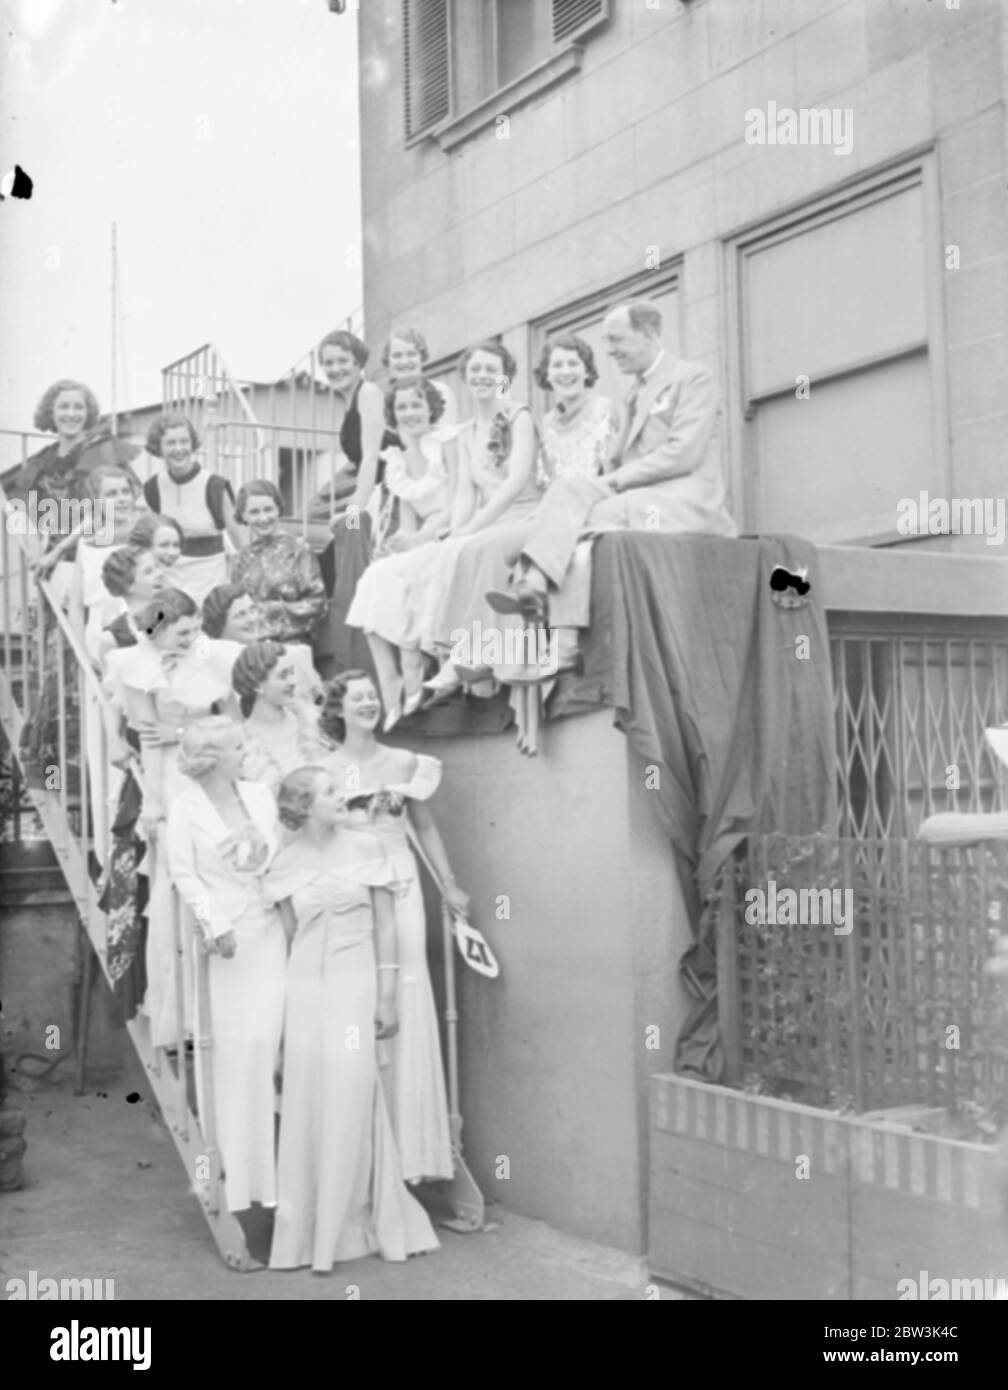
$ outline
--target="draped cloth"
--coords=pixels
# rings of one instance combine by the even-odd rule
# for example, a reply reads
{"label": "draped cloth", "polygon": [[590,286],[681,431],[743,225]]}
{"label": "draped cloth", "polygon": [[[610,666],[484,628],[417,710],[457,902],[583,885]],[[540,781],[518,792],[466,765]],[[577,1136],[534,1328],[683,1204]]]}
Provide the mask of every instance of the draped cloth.
{"label": "draped cloth", "polygon": [[[828,629],[821,601],[815,548],[793,536],[740,539],[620,531],[600,538],[595,545],[591,627],[585,635],[581,700],[593,693],[615,709],[615,722],[645,762],[659,769],[654,803],[673,845],[695,940],[679,964],[684,985],[696,1001],[677,1042],[676,1070],[716,1081],[724,1059],[718,1037],[712,891],[722,864],[750,833],[835,834],[837,822],[834,707]],[[804,606],[784,609],[773,600],[769,574],[776,565],[806,568],[811,588]]]}

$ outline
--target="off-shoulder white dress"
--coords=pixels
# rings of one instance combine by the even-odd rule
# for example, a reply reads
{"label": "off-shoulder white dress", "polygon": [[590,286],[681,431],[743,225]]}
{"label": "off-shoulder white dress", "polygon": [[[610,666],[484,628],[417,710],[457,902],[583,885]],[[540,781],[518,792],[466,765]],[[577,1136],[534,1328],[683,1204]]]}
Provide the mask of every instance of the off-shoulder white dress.
{"label": "off-shoulder white dress", "polygon": [[406,1189],[386,1106],[377,1058],[374,1020],[377,1003],[377,976],[373,929],[372,886],[397,890],[394,870],[375,835],[341,833],[328,853],[295,839],[279,853],[267,877],[267,892],[274,902],[290,899],[297,924],[287,970],[283,1085],[278,1167],[278,1201],[270,1268],[310,1267],[326,1272],[336,1263],[376,1252],[388,1260],[403,1260],[409,1255],[440,1246],[425,1211]]}

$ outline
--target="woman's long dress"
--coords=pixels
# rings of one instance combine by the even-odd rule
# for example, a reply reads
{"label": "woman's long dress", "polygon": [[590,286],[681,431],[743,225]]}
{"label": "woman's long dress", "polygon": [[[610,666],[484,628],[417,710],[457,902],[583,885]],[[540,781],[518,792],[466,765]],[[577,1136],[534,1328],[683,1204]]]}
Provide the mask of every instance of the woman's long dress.
{"label": "woman's long dress", "polygon": [[[231,1211],[246,1210],[254,1201],[268,1207],[276,1204],[275,1123],[275,1078],[283,1025],[286,944],[279,915],[264,891],[264,874],[278,845],[278,825],[272,797],[264,788],[240,781],[236,786],[250,818],[239,832],[229,831],[201,787],[190,781],[188,790],[177,797],[169,813],[166,839],[172,880],[190,911],[202,916],[215,936],[222,929],[234,930],[237,950],[229,959],[216,952],[207,956],[209,1019],[196,1008],[195,1029],[197,1050],[205,1040],[210,1052],[217,1140],[222,1159],[227,1208]],[[205,1125],[207,1114],[201,1067],[197,1066],[197,1096]]]}
{"label": "woman's long dress", "polygon": [[299,767],[320,765],[332,748],[318,729],[318,712],[316,706],[295,702],[294,707],[283,710],[283,718],[275,724],[261,725],[252,720],[244,721],[246,737],[246,758],[243,776],[248,780],[267,785],[275,793],[284,777]]}
{"label": "woman's long dress", "polygon": [[[490,665],[506,680],[525,663],[531,643],[521,637],[528,624],[521,616],[500,615],[487,604],[485,594],[491,590],[506,590],[513,565],[519,557],[533,506],[512,507],[497,524],[466,540],[460,548],[449,583],[429,617],[427,636],[432,650],[444,650],[452,645],[452,634],[466,633],[470,639],[469,666]],[[542,423],[537,472],[539,487],[545,489],[559,476],[596,476],[603,470],[618,430],[618,412],[606,397],[591,397],[568,424],[554,411],[548,412]],[[550,596],[551,627],[579,627],[588,625],[590,542],[577,554],[568,580],[558,593]],[[488,633],[498,633],[501,655],[498,659],[485,638]],[[479,651],[481,635],[484,639],[483,650]],[[529,665],[538,665],[533,655]]]}
{"label": "woman's long dress", "polygon": [[[149,898],[149,882],[145,863],[146,845],[137,828],[143,803],[140,784],[132,769],[125,773],[111,827],[111,852],[99,905],[106,915],[106,962],[114,994],[122,1009],[125,1022],[132,1019],[142,1002],[147,988],[146,965],[147,909]],[[128,614],[122,614],[106,628],[120,650],[137,645],[137,633]],[[126,742],[139,758],[140,740],[136,731],[126,727]]]}
{"label": "woman's long dress", "polygon": [[273,901],[291,900],[297,924],[287,971],[284,1071],[278,1167],[278,1200],[270,1267],[282,1269],[310,1265],[315,1271],[328,1272],[334,1263],[376,1252],[388,1260],[403,1260],[410,1254],[440,1247],[425,1211],[405,1189],[377,1063],[374,1019],[378,1001],[371,886],[394,888],[394,872],[374,836],[340,834],[334,851],[325,856],[296,841],[280,852],[267,878],[267,891]]}
{"label": "woman's long dress", "polygon": [[[155,647],[144,638],[134,647],[107,654],[106,690],[129,718],[135,694],[151,694],[160,722],[182,728],[214,712],[231,693],[225,674],[226,664],[218,659],[217,642],[207,639],[177,661],[163,660]],[[167,867],[165,825],[162,821],[148,848],[151,863],[146,970],[148,985],[145,1007],[150,1019],[154,1046],[179,1046],[172,982],[175,957],[173,915],[175,910]],[[177,769],[178,743],[162,746],[162,786],[149,792],[159,794],[163,809],[169,813],[174,799],[189,790],[192,782]],[[186,1032],[191,1030],[193,994],[191,945],[193,930],[190,913],[182,911],[184,1012]]]}
{"label": "woman's long dress", "polygon": [[[417,649],[420,637],[419,624],[407,605],[408,592],[433,562],[438,552],[438,542],[427,542],[411,549],[391,554],[372,562],[360,577],[346,619],[347,625],[378,636],[400,648]],[[397,448],[390,449],[386,460],[385,487],[391,497],[399,500],[401,518],[409,517],[409,526],[401,519],[397,534],[409,534],[435,514],[446,510],[448,503],[448,475],[443,453],[443,437],[432,431],[423,437],[420,447],[427,460],[427,471],[417,479],[408,473],[403,452]]]}
{"label": "woman's long dress", "polygon": [[395,904],[399,956],[398,995],[399,1032],[392,1041],[389,1074],[384,1084],[405,1181],[450,1178],[454,1171],[448,1119],[447,1100],[436,1008],[427,962],[427,927],[418,866],[407,837],[405,800],[427,801],[439,786],[442,769],[438,758],[417,754],[417,768],[409,781],[356,792],[352,800],[367,803],[352,811],[345,835],[378,836],[402,891]]}
{"label": "woman's long dress", "polygon": [[[480,555],[491,537],[499,537],[506,547],[510,536],[524,536],[524,526],[540,501],[540,491],[533,473],[525,485],[494,523],[472,536],[460,538],[449,537],[437,544],[437,558],[412,585],[406,600],[419,629],[421,648],[443,657],[455,642],[452,634],[469,628],[474,609],[474,570],[469,557]],[[527,407],[512,403],[496,413],[485,454],[475,450],[475,421],[468,422],[459,432],[460,468],[467,470],[476,494],[475,511],[486,504],[507,481],[514,421]]]}

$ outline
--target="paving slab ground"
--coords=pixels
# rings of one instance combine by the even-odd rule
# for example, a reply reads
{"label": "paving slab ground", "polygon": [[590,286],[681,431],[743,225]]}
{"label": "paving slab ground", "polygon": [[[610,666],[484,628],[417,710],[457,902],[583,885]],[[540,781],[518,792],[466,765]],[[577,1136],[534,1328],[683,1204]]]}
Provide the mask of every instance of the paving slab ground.
{"label": "paving slab ground", "polygon": [[[643,1262],[622,1252],[567,1236],[540,1222],[492,1208],[495,1229],[465,1236],[439,1229],[442,1251],[393,1265],[372,1257],[339,1265],[330,1276],[318,1276],[309,1271],[234,1273],[222,1264],[194,1198],[188,1194],[184,1168],[154,1106],[125,1101],[134,1084],[121,1078],[74,1097],[68,1083],[27,1093],[12,1092],[10,1101],[27,1114],[26,1186],[0,1196],[0,1299],[7,1298],[6,1279],[36,1277],[113,1279],[116,1300],[346,1300],[348,1285],[357,1285],[362,1299],[409,1300],[641,1300],[649,1283]],[[679,1299],[689,1296],[662,1284],[660,1298]]]}

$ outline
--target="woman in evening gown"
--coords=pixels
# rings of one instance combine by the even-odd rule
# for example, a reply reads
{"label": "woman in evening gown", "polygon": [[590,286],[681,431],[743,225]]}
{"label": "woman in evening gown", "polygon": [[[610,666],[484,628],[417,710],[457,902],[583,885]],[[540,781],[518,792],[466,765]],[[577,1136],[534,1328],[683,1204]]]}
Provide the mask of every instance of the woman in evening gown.
{"label": "woman in evening gown", "polygon": [[298,699],[297,671],[289,649],[277,642],[267,640],[249,644],[241,649],[231,671],[231,683],[238,697],[246,740],[247,754],[244,776],[249,780],[266,783],[274,792],[286,774],[301,766],[316,762],[328,752],[328,745],[318,730],[318,706]]}
{"label": "woman in evening gown", "polygon": [[377,690],[365,671],[348,671],[330,681],[320,719],[321,732],[339,746],[323,763],[347,798],[350,812],[344,832],[349,837],[357,832],[380,839],[403,892],[395,902],[399,954],[398,995],[399,1031],[391,1046],[390,1075],[385,1087],[404,1176],[408,1182],[452,1177],[453,1165],[438,1024],[426,955],[426,921],[418,867],[407,837],[407,823],[411,823],[438,875],[446,902],[462,916],[468,911],[469,896],[457,886],[439,832],[426,804],[439,785],[442,767],[438,759],[384,746],[374,737],[382,712]]}
{"label": "woman in evening gown", "polygon": [[399,973],[394,909],[395,871],[376,836],[345,833],[346,803],[331,774],[318,767],[304,767],[286,776],[278,792],[279,815],[292,835],[267,874],[267,894],[278,904],[292,946],[287,971],[283,1087],[278,1165],[278,1201],[270,1268],[287,1269],[309,1265],[317,1272],[328,1272],[334,1263],[376,1252],[389,1261],[439,1247],[426,1213],[406,1189],[387,1112],[376,1052],[397,1032],[395,976]]}

